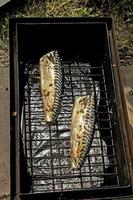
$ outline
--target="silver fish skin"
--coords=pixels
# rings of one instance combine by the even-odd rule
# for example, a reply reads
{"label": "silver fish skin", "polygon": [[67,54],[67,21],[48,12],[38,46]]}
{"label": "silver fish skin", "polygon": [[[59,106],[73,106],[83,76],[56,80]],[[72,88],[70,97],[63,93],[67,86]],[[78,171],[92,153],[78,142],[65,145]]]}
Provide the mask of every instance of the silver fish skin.
{"label": "silver fish skin", "polygon": [[73,107],[72,116],[71,129],[70,140],[70,144],[71,164],[71,169],[75,169],[78,170],[83,164],[90,147],[93,135],[94,130],[95,116],[95,104],[94,93],[91,95],[81,96],[76,98]]}
{"label": "silver fish skin", "polygon": [[63,89],[62,82],[62,69],[60,56],[59,55],[57,50],[46,53],[48,54],[43,55],[40,59],[39,65],[40,71],[40,78],[41,92],[43,104],[44,116],[46,123],[55,123],[56,120],[59,114],[61,108],[62,98],[62,87]]}

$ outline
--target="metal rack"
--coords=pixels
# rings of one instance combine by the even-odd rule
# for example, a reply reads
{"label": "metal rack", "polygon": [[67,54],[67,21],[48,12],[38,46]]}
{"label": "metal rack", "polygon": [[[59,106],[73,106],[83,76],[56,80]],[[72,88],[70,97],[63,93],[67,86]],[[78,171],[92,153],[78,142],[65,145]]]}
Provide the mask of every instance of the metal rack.
{"label": "metal rack", "polygon": [[[112,182],[113,185],[119,186],[119,176],[117,167],[119,163],[116,163],[115,146],[112,133],[113,130],[111,118],[112,113],[110,112],[111,106],[109,105],[108,92],[106,86],[104,71],[104,66],[94,67],[87,63],[79,62],[64,62],[63,64],[64,84],[63,82],[64,88],[63,103],[62,110],[55,125],[50,126],[45,124],[43,113],[42,102],[40,92],[40,87],[38,65],[29,65],[25,70],[25,78],[27,81],[24,91],[25,96],[24,113],[24,125],[25,123],[24,138],[25,153],[28,165],[28,169],[32,178],[32,185],[31,190],[33,193],[38,191],[49,192],[61,191],[78,190],[86,189],[92,187],[100,187],[108,185]],[[94,136],[91,148],[91,152],[87,157],[83,166],[80,170],[69,172],[70,164],[69,142],[72,106],[76,96],[85,95],[94,91],[100,94],[97,105],[95,110],[96,120],[94,132]],[[99,73],[95,74],[90,71],[98,69]],[[107,178],[114,181],[108,181],[108,183],[103,183]],[[95,81],[95,77],[99,77],[99,82]],[[43,156],[43,151],[47,152]],[[62,137],[63,133],[67,136]],[[92,162],[94,158],[95,162]]]}

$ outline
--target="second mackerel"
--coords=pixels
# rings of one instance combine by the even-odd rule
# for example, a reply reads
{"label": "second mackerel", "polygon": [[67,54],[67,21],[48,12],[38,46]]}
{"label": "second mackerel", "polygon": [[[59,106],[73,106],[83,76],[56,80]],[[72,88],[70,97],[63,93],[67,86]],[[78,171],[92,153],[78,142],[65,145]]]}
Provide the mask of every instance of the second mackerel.
{"label": "second mackerel", "polygon": [[95,119],[95,96],[93,91],[91,95],[81,96],[77,97],[75,100],[73,107],[72,116],[71,128],[70,143],[70,147],[71,165],[71,169],[75,169],[78,170],[83,164],[87,154],[89,151],[93,135],[94,131]]}

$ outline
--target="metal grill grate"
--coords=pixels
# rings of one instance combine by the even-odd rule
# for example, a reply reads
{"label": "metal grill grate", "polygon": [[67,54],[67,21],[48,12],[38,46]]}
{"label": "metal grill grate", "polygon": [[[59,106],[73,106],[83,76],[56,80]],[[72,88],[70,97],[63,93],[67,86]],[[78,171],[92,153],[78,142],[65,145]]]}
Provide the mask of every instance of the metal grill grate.
{"label": "metal grill grate", "polygon": [[[64,84],[64,90],[62,110],[55,125],[50,126],[46,125],[43,116],[42,100],[40,94],[40,85],[38,65],[28,64],[26,65],[24,74],[26,82],[24,89],[25,98],[22,115],[22,126],[21,126],[26,159],[27,159],[28,170],[31,176],[32,182],[31,192],[49,192],[62,191],[86,189],[92,187],[103,187],[108,185],[119,186],[119,179],[116,160],[115,149],[112,132],[113,132],[112,118],[113,114],[111,110],[111,104],[108,96],[103,65],[96,67],[92,66],[88,63],[78,62],[63,62]],[[70,130],[72,107],[74,100],[76,96],[88,94],[94,91],[96,95],[97,88],[99,88],[99,97],[97,100],[95,115],[96,113],[96,119],[94,131],[94,136],[89,154],[86,159],[84,164],[80,170],[75,170],[69,173],[70,166],[69,143]]]}

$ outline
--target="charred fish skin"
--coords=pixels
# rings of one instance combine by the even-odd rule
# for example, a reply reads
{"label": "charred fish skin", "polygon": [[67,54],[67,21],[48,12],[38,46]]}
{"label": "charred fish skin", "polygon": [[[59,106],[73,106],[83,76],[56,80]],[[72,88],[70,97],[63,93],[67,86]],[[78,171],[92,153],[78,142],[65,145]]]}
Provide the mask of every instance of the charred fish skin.
{"label": "charred fish skin", "polygon": [[95,103],[94,94],[90,95],[78,97],[75,100],[72,113],[72,118],[71,129],[70,142],[71,162],[71,169],[75,169],[78,170],[83,164],[85,160],[86,156],[89,151],[90,146],[91,144],[94,131],[95,117]]}
{"label": "charred fish skin", "polygon": [[56,120],[59,114],[61,108],[62,96],[63,87],[62,84],[62,69],[61,60],[58,51],[54,50],[56,51],[53,51],[49,52],[40,58],[39,66],[40,70],[40,76],[41,92],[43,104],[44,114],[44,116],[46,123],[55,123]]}

